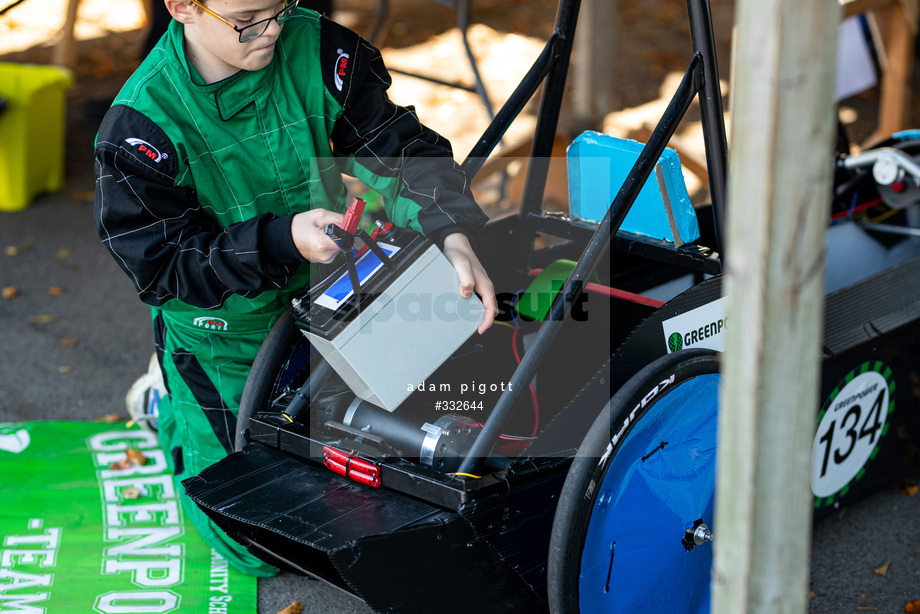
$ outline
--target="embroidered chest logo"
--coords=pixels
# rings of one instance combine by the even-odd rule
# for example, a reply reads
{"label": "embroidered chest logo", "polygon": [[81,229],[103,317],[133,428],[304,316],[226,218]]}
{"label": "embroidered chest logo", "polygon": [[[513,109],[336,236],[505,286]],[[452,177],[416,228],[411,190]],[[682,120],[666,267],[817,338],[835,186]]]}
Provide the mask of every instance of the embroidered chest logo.
{"label": "embroidered chest logo", "polygon": [[168,158],[168,154],[159,152],[159,150],[149,143],[139,138],[129,138],[124,140],[130,145],[137,148],[137,151],[157,163]]}
{"label": "embroidered chest logo", "polygon": [[342,91],[343,87],[343,79],[349,61],[350,55],[346,53],[345,54],[341,48],[337,50],[338,55],[334,67],[334,82],[338,91]]}
{"label": "embroidered chest logo", "polygon": [[193,322],[194,326],[208,330],[220,331],[224,332],[228,330],[228,323],[224,320],[220,318],[206,317],[198,317]]}

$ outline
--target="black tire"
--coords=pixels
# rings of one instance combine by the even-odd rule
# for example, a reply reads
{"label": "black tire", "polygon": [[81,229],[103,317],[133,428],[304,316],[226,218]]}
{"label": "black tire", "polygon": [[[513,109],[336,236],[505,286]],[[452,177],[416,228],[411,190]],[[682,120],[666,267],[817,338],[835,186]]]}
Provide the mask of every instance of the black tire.
{"label": "black tire", "polygon": [[[686,350],[663,356],[646,366],[617,391],[600,413],[578,450],[566,478],[555,515],[550,544],[548,567],[548,594],[550,610],[553,614],[571,614],[579,612],[581,564],[589,520],[604,478],[614,459],[635,428],[652,407],[680,385],[700,375],[718,374],[717,352],[709,350]],[[659,580],[663,586],[672,579],[664,577]],[[682,611],[677,603],[674,611]],[[612,553],[609,566],[613,568]]]}
{"label": "black tire", "polygon": [[237,418],[237,429],[235,435],[235,449],[239,451],[246,443],[245,433],[248,428],[250,417],[267,408],[274,392],[278,390],[278,379],[286,363],[299,343],[303,340],[303,335],[296,326],[291,311],[285,311],[274,323],[255,357],[250,373],[244,386]]}

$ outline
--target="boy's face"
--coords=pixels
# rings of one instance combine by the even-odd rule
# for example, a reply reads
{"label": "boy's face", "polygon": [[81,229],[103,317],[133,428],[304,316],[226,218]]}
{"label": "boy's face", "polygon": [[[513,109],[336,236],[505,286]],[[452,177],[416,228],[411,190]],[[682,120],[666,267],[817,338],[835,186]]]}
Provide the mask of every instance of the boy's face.
{"label": "boy's face", "polygon": [[[239,43],[240,34],[218,18],[200,9],[190,2],[186,4],[183,0],[166,0],[174,17],[185,25],[186,54],[189,60],[208,83],[218,81],[242,70],[257,70],[266,66],[273,59],[275,43],[283,26],[273,19],[262,35],[248,42]],[[276,15],[287,2],[277,0],[208,0],[206,7],[241,29],[250,24]]]}

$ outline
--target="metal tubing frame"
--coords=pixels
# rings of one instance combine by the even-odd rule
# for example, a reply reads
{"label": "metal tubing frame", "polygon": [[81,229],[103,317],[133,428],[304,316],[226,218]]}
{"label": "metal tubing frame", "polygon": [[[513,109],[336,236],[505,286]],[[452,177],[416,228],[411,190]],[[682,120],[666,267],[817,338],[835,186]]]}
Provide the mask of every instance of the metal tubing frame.
{"label": "metal tubing frame", "polygon": [[728,169],[728,149],[724,121],[723,108],[719,75],[709,0],[687,0],[691,37],[694,52],[701,55],[703,64],[703,80],[700,95],[701,115],[714,220],[716,232],[716,249],[724,259],[724,250],[725,212]]}
{"label": "metal tubing frame", "polygon": [[459,469],[457,473],[478,474],[498,440],[504,427],[531,381],[548,350],[584,289],[584,285],[608,250],[612,237],[619,228],[694,98],[703,86],[704,74],[703,55],[697,52],[661,119],[641,152],[605,216],[553,304],[549,314],[541,326],[534,341],[510,380],[508,390],[503,393]]}
{"label": "metal tubing frame", "polygon": [[553,69],[547,77],[545,89],[541,101],[525,184],[522,196],[521,217],[525,218],[531,213],[540,211],[549,167],[549,159],[551,155],[563,97],[580,5],[580,0],[562,0],[557,11],[556,28],[557,40],[554,46]]}
{"label": "metal tubing frame", "polygon": [[[512,122],[518,116],[545,78],[546,84],[541,101],[530,155],[531,163],[528,168],[522,200],[521,216],[525,219],[528,209],[539,211],[548,171],[548,159],[552,152],[552,147],[558,121],[581,0],[560,0],[557,10],[554,33],[547,42],[543,50],[468,155],[461,166],[468,176],[473,177],[497,145]],[[545,168],[537,169],[533,163],[541,158],[546,158]]]}
{"label": "metal tubing frame", "polygon": [[[557,11],[556,32],[559,36],[555,51],[553,69],[548,76],[539,111],[536,129],[523,190],[520,214],[521,218],[525,220],[532,214],[540,213],[543,198],[564,91],[580,6],[580,0],[561,0]],[[529,257],[535,233],[522,227],[515,256],[514,271],[529,270]]]}
{"label": "metal tubing frame", "polygon": [[[494,111],[469,42],[468,30],[470,23],[470,0],[441,0],[440,3],[454,8],[457,14],[457,24],[460,31],[464,50],[474,76],[474,85],[470,86],[456,81],[447,81],[434,77],[395,68],[388,68],[389,72],[408,76],[434,83],[474,93],[480,98],[490,120],[494,119]],[[378,37],[387,18],[389,10],[389,0],[378,0],[378,5],[375,23],[368,39],[371,44],[376,46]]]}
{"label": "metal tubing frame", "polygon": [[540,85],[551,67],[554,50],[559,36],[555,33],[547,42],[540,54],[508,99],[461,164],[462,169],[468,177],[473,177],[479,170],[488,157],[501,140],[507,130],[529,101]]}

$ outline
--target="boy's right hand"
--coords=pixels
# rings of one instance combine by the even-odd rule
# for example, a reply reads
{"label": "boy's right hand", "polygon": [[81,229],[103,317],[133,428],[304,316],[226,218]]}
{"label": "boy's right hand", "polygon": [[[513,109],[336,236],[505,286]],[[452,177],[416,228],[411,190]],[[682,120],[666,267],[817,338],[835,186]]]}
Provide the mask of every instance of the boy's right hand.
{"label": "boy's right hand", "polygon": [[292,236],[295,246],[303,257],[311,262],[326,264],[331,262],[340,252],[335,243],[322,231],[326,225],[332,223],[342,225],[344,215],[329,210],[321,209],[315,209],[297,214],[292,217],[291,230]]}

